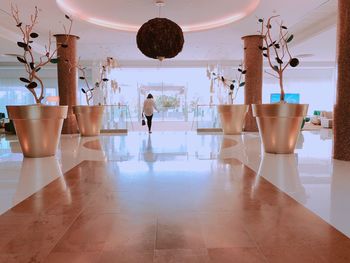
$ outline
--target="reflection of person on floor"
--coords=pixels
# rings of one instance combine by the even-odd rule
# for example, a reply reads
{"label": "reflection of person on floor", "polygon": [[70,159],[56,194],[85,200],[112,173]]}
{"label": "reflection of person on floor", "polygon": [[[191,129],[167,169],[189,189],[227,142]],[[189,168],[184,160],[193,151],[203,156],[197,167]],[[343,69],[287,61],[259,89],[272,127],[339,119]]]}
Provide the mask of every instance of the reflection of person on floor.
{"label": "reflection of person on floor", "polygon": [[153,171],[153,163],[157,160],[157,156],[153,151],[152,143],[151,138],[151,136],[148,136],[147,145],[146,145],[144,140],[143,142],[143,148],[144,160],[147,164],[149,168],[150,171]]}
{"label": "reflection of person on floor", "polygon": [[148,94],[148,95],[145,101],[144,100],[143,110],[143,114],[146,118],[147,120],[147,124],[149,133],[152,133],[151,129],[152,125],[152,121],[154,108],[158,113],[158,109],[156,107],[154,99],[152,94]]}

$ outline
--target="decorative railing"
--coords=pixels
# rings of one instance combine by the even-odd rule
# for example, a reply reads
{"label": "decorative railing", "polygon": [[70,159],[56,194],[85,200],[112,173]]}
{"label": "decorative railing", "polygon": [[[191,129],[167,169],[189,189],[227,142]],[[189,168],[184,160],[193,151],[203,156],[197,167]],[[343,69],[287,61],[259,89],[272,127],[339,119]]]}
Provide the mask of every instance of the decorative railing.
{"label": "decorative railing", "polygon": [[218,115],[217,105],[197,105],[195,116],[195,119],[197,131],[202,132],[207,132],[205,131],[212,132],[218,132],[222,131],[219,113]]}
{"label": "decorative railing", "polygon": [[126,133],[128,130],[128,121],[132,126],[132,122],[129,122],[130,118],[130,116],[129,109],[127,105],[104,105],[104,111],[101,130],[102,133]]}

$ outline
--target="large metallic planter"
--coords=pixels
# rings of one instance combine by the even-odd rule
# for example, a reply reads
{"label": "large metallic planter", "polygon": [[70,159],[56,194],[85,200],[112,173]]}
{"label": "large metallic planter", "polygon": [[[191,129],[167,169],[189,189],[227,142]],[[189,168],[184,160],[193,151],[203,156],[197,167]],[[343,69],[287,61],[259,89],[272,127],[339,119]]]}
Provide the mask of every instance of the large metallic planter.
{"label": "large metallic planter", "polygon": [[242,105],[229,104],[225,105],[218,105],[218,111],[220,116],[222,128],[224,133],[228,135],[239,134],[242,132],[245,120],[246,115],[249,109],[249,105]]}
{"label": "large metallic planter", "polygon": [[73,106],[73,111],[76,117],[78,124],[79,129],[81,136],[98,136],[100,133],[101,126],[104,108],[104,106]]}
{"label": "large metallic planter", "polygon": [[270,153],[285,154],[289,154],[294,152],[295,147],[301,128],[303,120],[307,113],[308,108],[308,104],[297,104],[280,103],[276,104],[252,104],[253,114],[256,118],[265,152]]}
{"label": "large metallic planter", "polygon": [[29,105],[27,106],[6,106],[9,116],[9,118],[13,120],[15,128],[22,150],[24,156],[33,158],[53,156],[55,155],[58,145],[64,119],[67,117],[68,106],[55,106],[33,105]]}

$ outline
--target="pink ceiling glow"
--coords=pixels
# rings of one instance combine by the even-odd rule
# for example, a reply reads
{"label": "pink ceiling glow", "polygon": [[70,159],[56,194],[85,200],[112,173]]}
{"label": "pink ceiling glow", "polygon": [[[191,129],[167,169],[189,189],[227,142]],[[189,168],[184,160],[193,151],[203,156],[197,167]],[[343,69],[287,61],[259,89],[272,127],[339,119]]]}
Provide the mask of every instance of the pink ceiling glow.
{"label": "pink ceiling glow", "polygon": [[[56,0],[57,5],[66,13],[74,17],[96,25],[123,31],[137,32],[142,23],[157,16],[156,7],[150,4],[150,1],[131,0],[117,1],[99,0],[101,1],[65,0]],[[191,32],[211,29],[227,25],[235,22],[251,14],[258,6],[261,0],[250,0],[240,1],[236,0],[196,1],[177,1],[167,3],[163,10],[172,12],[169,18],[175,21],[179,21],[179,24],[184,32]],[[113,9],[120,12],[113,16]],[[185,10],[190,13],[185,14],[182,10]],[[188,3],[186,7],[180,5]],[[186,20],[182,24],[181,20]],[[127,12],[128,17],[124,16]]]}

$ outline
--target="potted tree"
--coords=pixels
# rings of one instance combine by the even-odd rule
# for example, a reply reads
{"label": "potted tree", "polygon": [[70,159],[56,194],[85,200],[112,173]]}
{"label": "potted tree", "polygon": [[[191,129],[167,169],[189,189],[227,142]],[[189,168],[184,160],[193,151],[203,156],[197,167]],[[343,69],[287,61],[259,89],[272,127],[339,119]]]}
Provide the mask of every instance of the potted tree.
{"label": "potted tree", "polygon": [[247,71],[244,68],[244,63],[242,62],[239,66],[237,70],[236,79],[231,80],[226,78],[223,75],[213,72],[211,74],[216,82],[217,81],[223,85],[227,92],[227,104],[222,104],[218,105],[218,110],[220,117],[223,133],[228,135],[233,134],[241,134],[244,124],[246,115],[249,109],[249,105],[240,104],[234,104],[234,101],[237,96],[239,89],[245,85],[244,77]]}
{"label": "potted tree", "polygon": [[81,90],[85,96],[87,105],[79,105],[73,106],[73,111],[76,117],[78,123],[79,131],[82,136],[98,136],[100,133],[101,126],[104,108],[104,106],[100,105],[91,105],[93,98],[95,90],[108,81],[108,78],[106,78],[106,65],[102,65],[99,81],[95,82],[94,87],[90,85],[86,75],[86,68],[79,64],[75,65],[79,71],[80,75],[79,79],[85,82],[85,88],[82,88]]}
{"label": "potted tree", "polygon": [[[34,54],[32,47],[34,40],[40,36],[34,30],[35,26],[38,22],[38,9],[36,6],[34,12],[30,17],[30,21],[27,25],[21,20],[18,7],[11,5],[11,13],[1,10],[12,17],[16,24],[16,26],[21,33],[22,39],[16,43],[23,53],[19,54],[10,54],[16,57],[19,62],[24,66],[26,76],[22,76],[19,78],[24,84],[27,89],[34,97],[36,104],[23,106],[7,106],[9,117],[14,123],[15,128],[24,157],[42,157],[53,156],[56,152],[63,123],[67,115],[67,106],[50,106],[42,104],[45,94],[44,90],[45,86],[39,75],[40,70],[49,63],[57,63],[59,58],[55,58],[58,48],[67,48],[67,43],[60,43],[54,50],[52,46],[51,32],[49,38],[48,43],[45,47],[44,54],[39,57]],[[72,19],[66,15],[65,18],[70,22],[69,31],[64,27],[66,36],[70,33],[72,25]]]}
{"label": "potted tree", "polygon": [[[261,31],[264,41],[264,46],[259,47],[263,52],[263,56],[267,58],[268,63],[272,70],[272,73],[266,72],[274,77],[279,81],[280,93],[280,102],[275,104],[252,104],[253,114],[256,118],[265,152],[286,154],[294,152],[295,147],[301,128],[303,120],[307,113],[308,108],[308,104],[290,104],[285,101],[284,78],[284,72],[289,67],[297,67],[300,61],[292,55],[289,48],[289,43],[293,40],[294,36],[288,32],[288,28],[281,22],[278,23],[276,20],[278,16],[273,16],[268,19],[266,23],[264,19],[258,19],[261,24]],[[276,21],[276,27],[272,25],[272,21]],[[272,32],[275,27],[278,32]]]}

